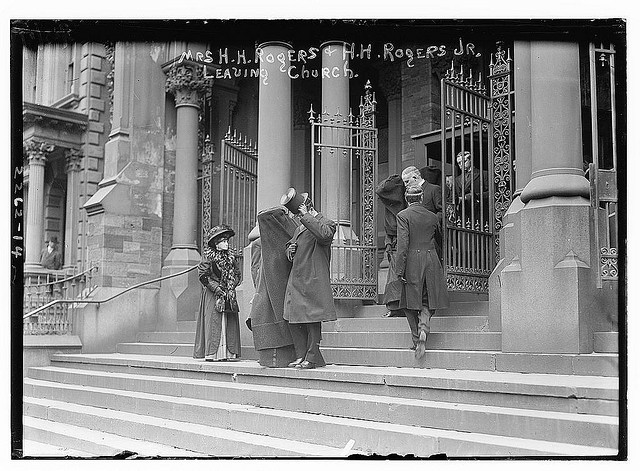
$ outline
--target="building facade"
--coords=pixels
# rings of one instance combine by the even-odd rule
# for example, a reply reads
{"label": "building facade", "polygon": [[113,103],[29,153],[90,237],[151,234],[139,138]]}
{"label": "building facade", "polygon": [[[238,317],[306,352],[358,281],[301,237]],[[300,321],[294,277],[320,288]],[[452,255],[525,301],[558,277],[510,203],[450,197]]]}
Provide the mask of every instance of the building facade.
{"label": "building facade", "polygon": [[[341,317],[354,316],[354,304],[377,302],[386,277],[384,252],[384,208],[374,195],[375,184],[411,165],[435,170],[444,189],[447,177],[457,178],[456,154],[470,150],[474,169],[491,175],[480,183],[489,196],[469,217],[446,212],[445,268],[453,298],[489,300],[489,329],[501,333],[503,352],[552,353],[587,353],[617,350],[618,314],[618,163],[625,164],[625,43],[618,25],[563,35],[523,34],[507,28],[432,30],[421,24],[418,33],[385,27],[349,25],[338,31],[320,23],[307,33],[266,27],[246,40],[203,29],[197,37],[164,31],[161,37],[139,37],[122,32],[52,41],[22,38],[25,314],[55,299],[69,299],[69,292],[45,296],[43,286],[77,278],[81,299],[105,299],[143,282],[157,280],[108,303],[64,309],[64,325],[41,327],[36,315],[25,319],[25,333],[59,332],[77,336],[84,352],[104,352],[144,330],[162,330],[195,318],[201,288],[192,267],[199,262],[203,231],[220,222],[231,224],[237,232],[235,249],[244,251],[258,211],[277,205],[288,187],[310,191],[320,211],[340,224],[334,246],[332,279]],[[59,239],[65,265],[57,272],[40,267],[40,251],[53,236]],[[247,316],[253,288],[245,275],[241,308]],[[249,331],[243,333],[243,344],[252,342]],[[230,25],[217,25],[230,34]]]}

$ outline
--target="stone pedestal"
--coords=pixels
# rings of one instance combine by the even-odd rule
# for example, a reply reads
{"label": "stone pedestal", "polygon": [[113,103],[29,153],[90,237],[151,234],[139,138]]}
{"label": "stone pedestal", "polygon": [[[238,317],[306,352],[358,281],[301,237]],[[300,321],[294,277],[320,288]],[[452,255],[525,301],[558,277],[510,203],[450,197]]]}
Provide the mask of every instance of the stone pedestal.
{"label": "stone pedestal", "polygon": [[589,202],[580,197],[568,198],[553,197],[543,200],[535,200],[526,205],[519,213],[520,225],[521,255],[514,257],[510,264],[501,270],[502,294],[502,343],[504,352],[553,353],[589,353],[593,351],[592,336],[593,317],[591,301],[594,287],[589,261],[590,248],[589,227]]}
{"label": "stone pedestal", "polygon": [[[175,326],[176,321],[195,321],[198,310],[202,286],[198,279],[197,268],[185,274],[162,281],[159,296],[159,311],[158,326],[162,331],[162,328],[170,328]],[[199,263],[201,258],[199,253],[194,247],[177,247],[173,246],[163,264],[162,271],[162,277],[180,272]]]}

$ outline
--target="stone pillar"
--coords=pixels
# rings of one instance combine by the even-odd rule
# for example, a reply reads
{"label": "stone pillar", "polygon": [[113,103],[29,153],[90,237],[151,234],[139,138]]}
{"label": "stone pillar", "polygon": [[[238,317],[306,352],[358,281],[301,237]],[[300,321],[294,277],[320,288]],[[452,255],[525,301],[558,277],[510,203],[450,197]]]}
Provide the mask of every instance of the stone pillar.
{"label": "stone pillar", "polygon": [[[350,198],[349,194],[351,173],[349,154],[343,154],[342,149],[325,148],[322,153],[320,175],[320,186],[319,190],[320,208],[324,215],[342,225],[349,225],[351,219],[350,212]],[[322,56],[322,121],[338,120],[347,118],[349,111],[349,79],[345,72],[349,65],[348,57],[345,57],[345,43],[341,41],[330,41],[321,44]],[[348,132],[341,131],[336,129],[323,129],[322,144],[329,145],[348,145],[349,137]]]}
{"label": "stone pillar", "polygon": [[65,221],[65,232],[64,269],[72,270],[77,266],[78,258],[77,254],[78,242],[79,212],[79,173],[81,169],[82,155],[77,149],[69,149],[65,151],[66,164],[67,186],[66,203],[65,208],[66,212]]}
{"label": "stone pillar", "polygon": [[[166,90],[174,95],[177,112],[175,188],[174,205],[173,238],[172,246],[164,262],[162,269],[163,276],[179,272],[199,263],[200,255],[197,245],[197,212],[198,208],[197,193],[198,141],[198,118],[200,94],[204,92],[208,86],[209,80],[204,77],[202,67],[184,63],[171,67],[167,72]],[[197,312],[200,296],[201,285],[194,270],[185,275],[164,280],[161,285],[159,326],[172,326],[177,321],[194,321]]]}
{"label": "stone pillar", "polygon": [[[578,43],[533,41],[528,44],[517,42],[516,47],[516,68],[523,67],[516,75],[516,103],[520,114],[530,102],[531,113],[518,119],[530,119],[531,141],[531,178],[521,191],[518,215],[519,225],[514,225],[510,237],[515,243],[513,261],[501,270],[502,351],[540,353],[587,353],[593,350],[591,294],[594,288],[589,267],[590,253],[589,185],[582,173],[582,159],[579,54]],[[527,180],[526,127],[519,126],[525,134],[524,149],[518,148],[516,183],[517,187]],[[530,63],[530,89],[524,76]]]}
{"label": "stone pillar", "polygon": [[54,145],[44,142],[33,140],[29,140],[24,145],[24,152],[28,162],[29,170],[29,177],[27,219],[26,243],[25,252],[25,264],[24,269],[27,270],[42,268],[40,264],[40,253],[42,249],[44,204],[44,182],[45,166],[48,155],[55,149]]}
{"label": "stone pillar", "polygon": [[286,43],[273,41],[261,44],[259,48],[262,52],[260,56],[260,69],[266,71],[266,77],[259,78],[258,133],[258,172],[257,195],[257,210],[259,211],[279,204],[281,197],[291,185],[292,115],[292,89],[291,80],[288,74],[281,72],[282,64],[279,59],[284,60],[284,71],[289,67],[289,59],[288,52],[292,47]]}

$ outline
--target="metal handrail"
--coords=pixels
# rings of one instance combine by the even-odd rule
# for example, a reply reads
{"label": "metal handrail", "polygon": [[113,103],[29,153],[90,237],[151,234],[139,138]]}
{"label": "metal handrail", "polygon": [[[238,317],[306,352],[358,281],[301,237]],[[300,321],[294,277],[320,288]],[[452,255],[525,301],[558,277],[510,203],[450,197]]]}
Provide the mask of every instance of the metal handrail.
{"label": "metal handrail", "polygon": [[34,285],[26,285],[29,286],[45,286],[63,283],[82,276],[92,271],[93,270],[98,268],[97,266],[93,266],[83,272],[73,275],[67,278],[55,281]]}
{"label": "metal handrail", "polygon": [[23,315],[23,319],[26,319],[54,305],[63,303],[70,304],[103,304],[132,290],[143,286],[188,273],[199,266],[195,265],[183,271],[157,278],[136,284],[128,288],[105,299],[101,300],[77,299],[60,299],[52,301],[32,311]]}

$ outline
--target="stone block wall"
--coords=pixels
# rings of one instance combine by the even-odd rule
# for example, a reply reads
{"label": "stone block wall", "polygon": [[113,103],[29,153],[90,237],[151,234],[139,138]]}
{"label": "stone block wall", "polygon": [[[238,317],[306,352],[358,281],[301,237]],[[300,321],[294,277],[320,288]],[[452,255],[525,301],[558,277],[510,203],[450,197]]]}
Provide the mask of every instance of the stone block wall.
{"label": "stone block wall", "polygon": [[[77,111],[88,115],[89,123],[85,136],[83,169],[79,176],[80,183],[79,188],[80,207],[98,190],[98,184],[104,176],[104,146],[107,141],[111,127],[109,113],[109,94],[107,88],[107,75],[111,70],[111,64],[107,61],[105,46],[99,43],[84,43],[81,48],[79,98]],[[81,209],[79,217],[78,262],[88,261],[88,218],[86,212]]]}

